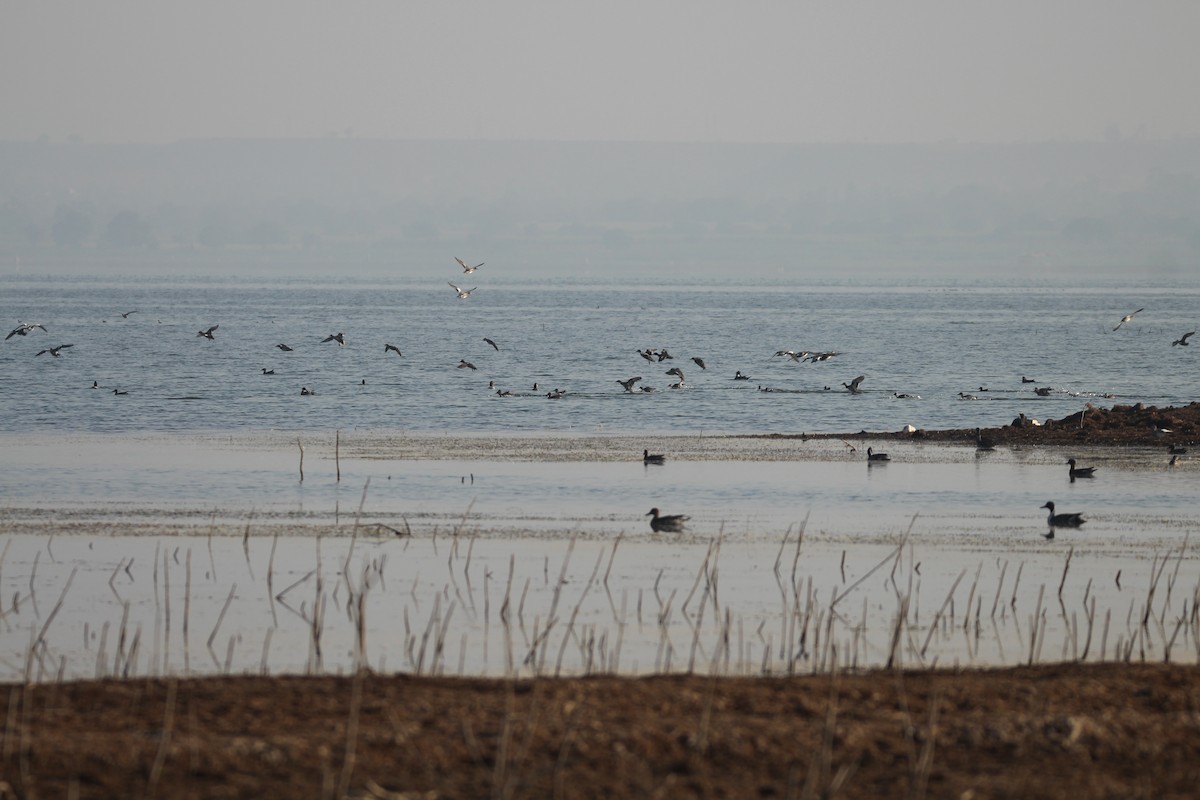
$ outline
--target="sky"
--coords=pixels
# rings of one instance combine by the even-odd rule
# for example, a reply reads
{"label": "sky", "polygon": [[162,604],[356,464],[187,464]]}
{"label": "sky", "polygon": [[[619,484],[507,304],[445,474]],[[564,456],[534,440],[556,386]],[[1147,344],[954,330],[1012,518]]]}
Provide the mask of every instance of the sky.
{"label": "sky", "polygon": [[361,138],[786,143],[839,142],[1003,142],[1200,137],[1200,104],[1194,96],[1200,69],[1200,3],[1193,0],[991,0],[816,0],[721,2],[710,0],[507,0],[503,2],[355,0],[337,4],[304,0],[208,0],[194,3],[157,0],[0,0],[0,140],[167,142],[196,138]]}

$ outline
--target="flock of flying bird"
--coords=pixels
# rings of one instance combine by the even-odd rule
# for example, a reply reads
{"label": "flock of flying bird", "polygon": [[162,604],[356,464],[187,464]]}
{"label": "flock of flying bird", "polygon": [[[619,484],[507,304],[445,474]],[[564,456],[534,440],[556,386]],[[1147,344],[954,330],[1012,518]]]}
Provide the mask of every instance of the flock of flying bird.
{"label": "flock of flying bird", "polygon": [[[1041,507],[1047,509],[1049,531],[1044,537],[1053,540],[1056,528],[1078,528],[1086,522],[1081,513],[1055,513],[1055,502],[1049,501]],[[682,532],[690,517],[682,514],[663,515],[656,506],[647,513],[652,532]],[[786,357],[797,363],[808,362],[815,363],[827,361],[839,355],[837,351],[797,351],[787,349],[774,352],[774,357]],[[666,348],[638,349],[638,354],[651,365],[675,359]],[[1078,467],[1075,458],[1067,461],[1070,481],[1094,478],[1097,467]],[[648,393],[656,391],[653,387],[636,385],[643,380],[641,375],[617,381],[627,393]],[[36,330],[48,331],[42,324],[18,322],[17,326],[8,333],[4,340],[17,336],[26,336]],[[867,466],[890,462],[890,456],[867,447]],[[667,456],[643,450],[643,465],[664,465]],[[851,394],[860,394],[865,375],[860,375],[841,385]],[[676,389],[684,388],[685,372],[679,367],[672,367],[664,373],[678,378],[670,387]],[[57,359],[62,351],[75,345],[68,343],[39,350],[34,356],[48,354]],[[447,282],[461,300],[467,300],[478,287],[464,289],[452,282]],[[485,262],[471,265],[456,257],[464,275],[475,273]],[[1117,331],[1145,309],[1141,308],[1123,316],[1112,330]],[[339,332],[323,338],[321,343],[336,342],[341,348],[346,342],[344,334]],[[214,340],[219,323],[197,332],[196,336]],[[1191,330],[1172,342],[1172,346],[1189,346],[1188,339],[1197,333]],[[977,429],[978,446],[982,451],[995,448]],[[558,399],[567,394],[559,388],[545,394],[547,398]],[[383,351],[404,355],[397,346],[386,342]],[[702,357],[691,357],[691,361],[702,370],[708,369]],[[475,370],[477,366],[463,358],[457,368]],[[501,396],[511,396],[511,392],[497,388],[491,380],[488,386]],[[285,353],[294,349],[284,342],[274,346]],[[315,390],[302,386],[300,394],[304,396],[315,395]],[[492,339],[484,337],[483,341],[499,352],[499,346]],[[739,369],[734,376],[734,380],[750,380]],[[920,396],[896,392],[898,399]],[[124,319],[135,313],[136,309],[119,314]],[[960,399],[975,399],[973,395],[960,393]],[[1034,389],[1037,394],[1048,394],[1050,389]],[[114,388],[112,393],[123,396],[128,393]],[[275,371],[263,368],[263,375],[273,375]],[[1036,381],[1022,376],[1022,383],[1032,383]],[[759,385],[759,391],[776,391]],[[98,382],[93,382],[93,389],[100,388]],[[540,391],[536,382],[533,390]]]}

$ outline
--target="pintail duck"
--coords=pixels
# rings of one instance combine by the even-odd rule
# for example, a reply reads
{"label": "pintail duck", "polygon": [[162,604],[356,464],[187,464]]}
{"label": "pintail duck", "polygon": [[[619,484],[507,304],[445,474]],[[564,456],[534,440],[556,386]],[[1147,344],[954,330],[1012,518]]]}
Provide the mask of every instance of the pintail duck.
{"label": "pintail duck", "polygon": [[1053,391],[1052,387],[1040,387],[1033,389],[1034,393],[1040,396],[1045,397],[1050,395]]}
{"label": "pintail duck", "polygon": [[1049,539],[1054,537],[1054,528],[1061,527],[1077,528],[1086,522],[1080,513],[1067,513],[1055,514],[1055,502],[1049,501],[1040,508],[1049,509],[1047,519],[1050,530],[1049,534],[1044,537]]}
{"label": "pintail duck", "polygon": [[734,380],[739,380],[746,381],[750,380],[750,376],[743,374],[740,370],[735,373]]}
{"label": "pintail duck", "polygon": [[301,392],[300,391],[301,396],[308,396],[315,395],[315,391],[306,387],[302,387]]}
{"label": "pintail duck", "polygon": [[214,325],[205,330],[198,331],[197,336],[206,338],[210,340],[214,340],[214,333],[219,327],[219,323],[218,325]]}
{"label": "pintail duck", "polygon": [[1076,459],[1070,458],[1067,463],[1069,466],[1069,478],[1073,481],[1077,478],[1094,478],[1097,468],[1093,467],[1076,467]]}
{"label": "pintail duck", "polygon": [[35,329],[42,329],[45,333],[46,329],[40,324],[26,324],[18,321],[18,325],[5,337],[6,340],[15,335],[21,336],[25,336]]}
{"label": "pintail duck", "polygon": [[334,341],[338,343],[340,347],[345,345],[345,338],[343,332],[338,332],[338,333],[330,335],[323,339],[321,343],[326,343],[332,341]]}
{"label": "pintail duck", "polygon": [[277,348],[284,352],[289,352],[294,351],[292,347],[284,343],[280,343],[274,346],[278,347]]}
{"label": "pintail duck", "polygon": [[1023,384],[1036,383],[1036,379],[1033,379],[1022,376],[1021,381]]}
{"label": "pintail duck", "polygon": [[1113,329],[1115,331],[1125,324],[1131,321],[1136,314],[1144,310],[1144,308],[1140,308],[1135,311],[1125,315],[1120,321]]}
{"label": "pintail duck", "polygon": [[861,393],[860,385],[865,378],[864,374],[855,378],[848,384],[843,382],[843,385],[850,393],[855,394]]}
{"label": "pintail duck", "polygon": [[875,453],[872,447],[868,447],[867,453],[868,459],[868,463],[890,462],[890,456],[886,453]]}
{"label": "pintail duck", "polygon": [[49,353],[56,358],[60,356],[60,351],[67,348],[73,347],[73,344],[64,344],[57,347],[53,347],[41,350],[34,356],[39,356],[45,353]]}
{"label": "pintail duck", "polygon": [[1195,335],[1196,331],[1192,331],[1184,334],[1179,339],[1172,341],[1172,346],[1189,346],[1187,339],[1194,335]]}
{"label": "pintail duck", "polygon": [[128,393],[127,391],[119,390],[115,388],[112,391],[114,395],[127,395]]}
{"label": "pintail duck", "polygon": [[692,357],[691,361],[701,368],[702,370],[706,370],[706,365],[704,359],[699,357]]}
{"label": "pintail duck", "polygon": [[455,290],[459,299],[467,299],[471,293],[475,291],[478,287],[474,287],[470,289],[463,289],[449,281],[448,285]]}
{"label": "pintail duck", "polygon": [[896,399],[922,399],[919,395],[909,393],[901,392],[894,392],[893,395]]}
{"label": "pintail duck", "polygon": [[650,510],[646,515],[651,517],[650,524],[653,532],[681,532],[684,528],[684,523],[691,518],[685,515],[660,515],[660,510],[656,507]]}
{"label": "pintail duck", "polygon": [[638,376],[625,380],[619,380],[615,381],[623,386],[625,391],[630,393],[634,392],[636,383],[642,380],[642,376]]}
{"label": "pintail duck", "polygon": [[988,437],[983,436],[981,428],[977,428],[975,437],[976,441],[977,449],[983,451],[995,450],[996,444],[994,440]]}
{"label": "pintail duck", "polygon": [[1187,453],[1187,448],[1182,445],[1173,444],[1168,447],[1168,453],[1172,455],[1182,455]]}
{"label": "pintail duck", "polygon": [[398,356],[402,356],[402,353],[398,347],[390,343],[386,343],[384,350],[385,354],[390,351],[394,351]]}
{"label": "pintail duck", "polygon": [[648,465],[652,464],[657,465],[661,465],[665,463],[665,455],[661,454],[650,454],[647,448],[643,450],[643,463]]}
{"label": "pintail duck", "polygon": [[977,400],[979,399],[977,395],[963,392],[960,391],[958,394],[959,400]]}
{"label": "pintail duck", "polygon": [[492,339],[487,337],[483,337],[483,341],[493,347],[494,350],[499,351],[499,347]]}
{"label": "pintail duck", "polygon": [[262,368],[262,374],[265,375],[274,375],[275,373],[273,369]]}
{"label": "pintail duck", "polygon": [[460,359],[460,361],[456,368],[460,369],[467,368],[465,369],[477,370],[476,366],[472,363],[464,359]]}
{"label": "pintail duck", "polygon": [[461,259],[457,257],[454,257],[458,264],[462,267],[464,274],[474,273],[479,267],[483,266],[485,262],[481,262],[475,265],[469,265]]}
{"label": "pintail duck", "polygon": [[120,316],[124,319],[127,319],[131,314],[138,313],[136,309],[130,311],[124,312],[120,312]]}

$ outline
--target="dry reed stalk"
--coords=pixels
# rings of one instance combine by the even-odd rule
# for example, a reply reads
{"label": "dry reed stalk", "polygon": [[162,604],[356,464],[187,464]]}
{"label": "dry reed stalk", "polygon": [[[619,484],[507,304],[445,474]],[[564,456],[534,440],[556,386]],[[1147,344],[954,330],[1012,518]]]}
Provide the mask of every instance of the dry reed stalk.
{"label": "dry reed stalk", "polygon": [[147,790],[151,795],[160,778],[167,755],[174,726],[174,721],[178,684],[176,680],[169,680],[167,686],[167,695],[165,703],[164,720],[158,749],[148,777]]}
{"label": "dry reed stalk", "polygon": [[362,695],[363,671],[357,671],[351,682],[351,693],[349,713],[346,730],[346,738],[342,766],[338,783],[337,798],[347,798],[349,794],[350,784],[356,761],[356,752]]}
{"label": "dry reed stalk", "polygon": [[218,659],[213,649],[212,644],[216,636],[236,592],[237,584],[233,584],[212,631],[206,643],[206,646],[218,670],[222,667]]}
{"label": "dry reed stalk", "polygon": [[599,572],[600,566],[603,560],[603,551],[601,550],[598,554],[593,570],[578,599],[573,609],[561,641],[554,673],[555,677],[560,676],[563,656],[566,644],[574,629],[574,625],[584,601]]}
{"label": "dry reed stalk", "polygon": [[1073,545],[1071,545],[1068,552],[1064,565],[1063,571],[1059,586],[1057,596],[1061,602],[1062,597],[1063,587],[1064,587],[1073,553]]}
{"label": "dry reed stalk", "polygon": [[1031,618],[1030,644],[1028,660],[1028,664],[1032,665],[1034,662],[1038,639],[1039,621],[1041,617],[1042,604],[1045,585],[1043,583],[1039,588],[1038,598],[1035,612]]}
{"label": "dry reed stalk", "polygon": [[299,449],[299,481],[302,483],[304,479],[304,449],[298,436],[297,438],[297,445]]}
{"label": "dry reed stalk", "polygon": [[44,640],[45,635],[50,625],[56,617],[64,602],[67,593],[73,581],[78,568],[73,568],[65,584],[58,600],[35,638],[27,659],[25,674],[27,683],[30,679],[30,675],[32,668],[32,662],[33,652]]}
{"label": "dry reed stalk", "polygon": [[994,621],[1000,595],[1003,587],[1005,576],[1008,564],[1008,560],[1005,560],[1002,567],[990,615],[990,616]]}
{"label": "dry reed stalk", "polygon": [[959,588],[959,583],[966,574],[967,570],[962,570],[954,580],[954,584],[950,585],[950,589],[946,596],[946,600],[942,600],[942,605],[934,616],[934,621],[930,622],[929,627],[929,634],[925,638],[925,643],[920,646],[920,655],[925,656],[925,651],[929,649],[929,642],[937,631],[937,622],[942,619],[942,614],[946,612],[946,608],[954,599],[954,590]]}
{"label": "dry reed stalk", "polygon": [[186,559],[186,584],[182,627],[184,662],[184,675],[190,674],[190,650],[189,627],[191,585],[192,570],[191,565],[192,549],[188,548]]}
{"label": "dry reed stalk", "polygon": [[29,591],[34,611],[35,619],[40,619],[40,614],[37,603],[36,592],[36,578],[38,565],[40,557],[40,550],[35,553],[29,580]]}
{"label": "dry reed stalk", "polygon": [[164,592],[165,624],[164,629],[163,660],[162,670],[165,675],[169,670],[170,638],[171,627],[170,606],[169,561],[169,556],[164,552],[163,558]]}
{"label": "dry reed stalk", "polygon": [[218,582],[218,578],[212,546],[212,533],[210,532],[207,537],[207,547],[210,558],[211,578],[214,583]]}
{"label": "dry reed stalk", "polygon": [[340,482],[341,473],[340,472],[340,429],[335,432],[335,457],[336,481]]}

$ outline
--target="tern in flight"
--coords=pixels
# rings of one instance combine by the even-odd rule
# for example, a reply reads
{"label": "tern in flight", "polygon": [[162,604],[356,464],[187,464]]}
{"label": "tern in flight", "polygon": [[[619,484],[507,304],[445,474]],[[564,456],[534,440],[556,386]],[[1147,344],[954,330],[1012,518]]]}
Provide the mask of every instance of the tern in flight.
{"label": "tern in flight", "polygon": [[1144,308],[1140,308],[1124,316],[1113,330],[1114,331],[1118,330],[1121,326],[1132,321],[1133,317],[1138,313],[1144,310]]}
{"label": "tern in flight", "polygon": [[484,261],[473,266],[469,265],[460,258],[454,257],[458,264],[462,267],[464,274],[474,273],[478,268],[484,265]]}

